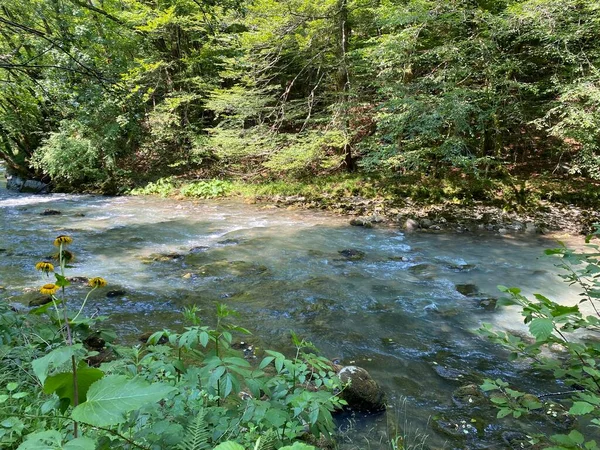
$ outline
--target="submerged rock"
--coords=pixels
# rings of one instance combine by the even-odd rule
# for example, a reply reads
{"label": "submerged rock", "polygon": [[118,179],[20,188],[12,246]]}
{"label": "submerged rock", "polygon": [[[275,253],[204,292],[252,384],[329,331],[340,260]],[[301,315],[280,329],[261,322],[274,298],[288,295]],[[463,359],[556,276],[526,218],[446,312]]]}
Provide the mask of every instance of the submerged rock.
{"label": "submerged rock", "polygon": [[40,213],[40,215],[45,216],[56,215],[60,215],[62,214],[61,211],[51,209],[47,209]]}
{"label": "submerged rock", "polygon": [[434,420],[433,424],[435,429],[453,438],[474,439],[478,437],[478,431],[474,424],[470,418],[450,418],[442,417]]}
{"label": "submerged rock", "polygon": [[386,406],[386,397],[384,392],[378,384],[365,369],[355,366],[345,366],[340,370],[339,375],[341,382],[348,385],[341,392],[340,397],[348,403],[348,408],[361,411],[372,412],[377,412],[385,410]]}
{"label": "submerged rock", "polygon": [[481,406],[487,404],[488,400],[479,387],[475,384],[468,384],[460,387],[455,390],[452,395],[452,399],[455,404],[460,407],[466,407],[464,406],[472,407]]}
{"label": "submerged rock", "polygon": [[477,286],[473,284],[459,284],[455,285],[456,292],[457,291],[461,294],[468,297],[477,295],[479,292],[479,290]]}
{"label": "submerged rock", "polygon": [[478,306],[483,309],[488,310],[493,310],[496,308],[497,300],[496,298],[485,298],[478,301]]}
{"label": "submerged rock", "polygon": [[207,251],[210,248],[207,246],[194,246],[196,247],[192,247],[189,251],[189,253],[194,254],[195,254]]}
{"label": "submerged rock", "polygon": [[338,253],[348,260],[355,261],[362,260],[365,256],[365,252],[359,250],[353,249],[345,249],[338,252]]}
{"label": "submerged rock", "polygon": [[267,267],[263,265],[245,261],[221,261],[204,265],[199,268],[198,273],[199,276],[212,277],[231,276],[246,277],[244,276],[260,275],[268,271]]}
{"label": "submerged rock", "polygon": [[124,290],[120,289],[118,290],[114,290],[108,291],[105,296],[109,298],[118,297],[124,296],[128,293]]}
{"label": "submerged rock", "polygon": [[163,262],[176,261],[182,259],[184,255],[177,253],[166,253],[164,254],[152,254],[146,257],[143,257],[142,260],[143,263],[148,264],[154,262]]}

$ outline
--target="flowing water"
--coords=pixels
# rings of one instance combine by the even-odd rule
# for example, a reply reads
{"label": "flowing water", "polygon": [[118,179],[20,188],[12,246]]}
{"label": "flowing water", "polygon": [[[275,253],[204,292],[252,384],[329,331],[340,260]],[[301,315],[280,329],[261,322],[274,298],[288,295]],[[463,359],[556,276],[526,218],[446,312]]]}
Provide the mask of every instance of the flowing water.
{"label": "flowing water", "polygon": [[[400,426],[428,434],[427,444],[432,448],[506,448],[499,437],[506,425],[497,420],[482,424],[476,409],[455,406],[451,393],[458,387],[481,377],[504,378],[540,394],[560,388],[547,381],[538,385],[522,374],[521,369],[507,364],[506,354],[471,332],[485,321],[500,327],[521,328],[517,312],[488,309],[481,301],[497,295],[496,285],[524,286],[526,292],[542,292],[554,298],[575,298],[576,293],[558,279],[552,260],[543,257],[543,250],[556,244],[537,235],[405,234],[394,228],[367,229],[348,226],[347,219],[316,212],[273,209],[233,202],[177,201],[156,198],[21,194],[7,191],[0,185],[0,298],[25,302],[42,281],[33,264],[56,251],[51,242],[59,234],[71,234],[76,261],[69,276],[101,276],[109,281],[114,297],[95,296],[87,313],[109,314],[125,340],[134,341],[141,332],[165,328],[180,329],[182,308],[197,303],[209,323],[214,317],[215,304],[222,302],[242,313],[238,323],[253,330],[256,345],[285,350],[289,345],[289,329],[312,341],[326,356],[365,367],[384,388],[394,404],[406,400],[400,412]],[[386,422],[385,416],[359,417],[339,421],[353,441],[347,448],[386,448],[379,442]],[[433,423],[441,418],[463,426],[465,436],[456,440]],[[469,295],[460,294],[456,285],[476,286],[478,291]],[[532,431],[550,432],[542,423],[531,422]],[[61,215],[40,215],[47,209],[59,210]]]}

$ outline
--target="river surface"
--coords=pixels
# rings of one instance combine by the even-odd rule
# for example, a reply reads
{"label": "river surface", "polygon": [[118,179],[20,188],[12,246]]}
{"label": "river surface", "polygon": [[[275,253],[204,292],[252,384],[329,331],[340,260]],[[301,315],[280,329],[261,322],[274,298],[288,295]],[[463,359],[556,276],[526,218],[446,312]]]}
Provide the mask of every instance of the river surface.
{"label": "river surface", "polygon": [[[51,242],[58,234],[69,234],[75,240],[70,249],[77,255],[69,276],[103,276],[121,294],[109,298],[102,294],[91,299],[89,312],[109,315],[125,341],[134,342],[140,333],[165,328],[178,329],[183,326],[181,312],[185,306],[198,305],[209,324],[214,318],[215,304],[222,302],[242,313],[238,323],[253,330],[255,346],[289,350],[289,329],[312,341],[326,356],[365,367],[386,390],[407,433],[426,434],[429,448],[503,448],[501,432],[524,426],[480,418],[478,410],[457,406],[452,399],[453,390],[481,377],[503,378],[541,394],[560,387],[547,380],[537,385],[527,375],[526,366],[509,366],[506,354],[471,332],[485,321],[500,327],[522,328],[517,311],[496,311],[485,306],[487,298],[497,296],[497,284],[523,287],[526,293],[541,292],[553,298],[574,299],[576,294],[556,276],[555,261],[543,256],[543,249],[556,246],[554,242],[536,235],[445,234],[423,233],[406,234],[394,228],[367,229],[349,226],[347,219],[311,211],[284,210],[229,201],[177,201],[158,198],[23,194],[5,191],[3,176],[0,180],[0,297],[22,303],[44,281],[33,265],[56,251]],[[343,448],[384,448],[385,415],[372,417],[349,417],[339,420],[349,442]],[[433,423],[441,418],[465,426],[464,437],[455,438]],[[527,432],[553,432],[542,423],[532,421]],[[468,285],[463,290],[477,288],[478,292],[464,296],[455,286]],[[61,215],[41,215],[47,208],[60,211]]]}

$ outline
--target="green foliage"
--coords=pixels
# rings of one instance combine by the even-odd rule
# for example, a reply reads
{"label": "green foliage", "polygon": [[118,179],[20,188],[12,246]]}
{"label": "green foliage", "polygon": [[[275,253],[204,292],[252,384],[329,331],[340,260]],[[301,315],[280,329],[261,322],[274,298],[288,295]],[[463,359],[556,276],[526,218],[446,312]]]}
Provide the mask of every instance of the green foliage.
{"label": "green foliage", "polygon": [[191,183],[184,186],[180,189],[180,194],[186,197],[211,198],[214,198],[226,195],[230,192],[232,183],[220,180],[211,180],[209,181],[203,181]]}
{"label": "green foliage", "polygon": [[136,195],[158,195],[163,197],[167,197],[175,191],[175,186],[173,178],[161,178],[155,182],[151,182],[142,188],[138,188],[131,190],[131,194]]}
{"label": "green foliage", "polygon": [[[600,346],[596,343],[600,329],[600,315],[599,311],[600,289],[600,246],[589,244],[589,252],[578,252],[562,247],[546,252],[561,258],[560,266],[564,273],[560,275],[567,283],[577,285],[581,291],[581,300],[577,305],[568,306],[555,302],[540,294],[535,294],[533,300],[523,296],[518,288],[498,287],[507,296],[499,301],[499,305],[518,305],[534,341],[525,340],[508,332],[497,332],[487,325],[480,329],[480,333],[510,349],[512,358],[528,358],[537,369],[551,372],[555,378],[570,388],[568,415],[585,417],[590,427],[596,428],[600,427],[600,371],[597,364],[600,359]],[[537,397],[510,388],[506,382],[499,380],[488,380],[481,386],[484,391],[493,392],[491,399],[499,409],[498,418],[511,414],[516,418],[543,406]],[[557,450],[577,448],[593,449],[597,448],[595,441],[575,430],[569,433],[551,436],[551,440],[555,445],[549,448]],[[593,235],[600,236],[600,227]]]}

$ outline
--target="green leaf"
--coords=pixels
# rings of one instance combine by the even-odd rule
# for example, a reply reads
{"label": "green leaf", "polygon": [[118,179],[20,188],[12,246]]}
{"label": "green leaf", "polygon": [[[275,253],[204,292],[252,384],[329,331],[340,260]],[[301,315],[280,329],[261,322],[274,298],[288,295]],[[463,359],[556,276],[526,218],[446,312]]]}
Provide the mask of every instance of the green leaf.
{"label": "green leaf", "polygon": [[265,357],[260,364],[259,367],[261,370],[268,366],[275,358],[276,357],[270,356],[269,357]]}
{"label": "green leaf", "polygon": [[72,418],[77,421],[87,423],[94,426],[108,426],[123,423],[126,419],[124,414],[159,401],[176,388],[160,383],[149,383],[140,379],[129,379],[125,376],[119,375],[107,376],[96,382],[89,389],[86,402],[75,407],[72,413]]}
{"label": "green leaf", "polygon": [[507,408],[503,408],[499,410],[497,414],[497,418],[502,418],[510,414],[513,411]]}
{"label": "green leaf", "polygon": [[547,339],[552,333],[554,329],[554,324],[552,320],[548,318],[534,318],[529,325],[530,331],[537,341],[542,341]]}
{"label": "green leaf", "polygon": [[208,333],[207,333],[203,331],[203,332],[200,333],[199,338],[200,342],[203,347],[205,347],[207,346],[209,341],[209,337]]}
{"label": "green leaf", "polygon": [[595,407],[595,406],[587,402],[579,401],[575,401],[569,411],[570,414],[577,415],[584,415],[594,411]]}
{"label": "green leaf", "polygon": [[60,287],[67,287],[71,284],[69,280],[65,277],[55,272],[56,282],[55,284]]}
{"label": "green leaf", "polygon": [[289,446],[281,447],[280,450],[316,450],[316,447],[299,442],[295,442],[293,445]]}
{"label": "green leaf", "polygon": [[[74,404],[74,378],[72,372],[64,372],[48,377],[44,384],[43,391],[48,394],[56,393],[61,398],[68,398],[72,407]],[[96,368],[85,367],[81,367],[77,369],[78,399],[78,404],[82,404],[86,399],[86,395],[90,386],[104,376],[104,372]]]}
{"label": "green leaf", "polygon": [[580,432],[576,430],[572,430],[569,434],[569,437],[575,444],[580,445],[584,443],[584,437]]}
{"label": "green leaf", "polygon": [[228,441],[220,444],[212,450],[245,450],[244,447],[237,443],[232,441]]}
{"label": "green leaf", "polygon": [[55,430],[42,431],[44,432],[33,433],[27,436],[25,441],[16,449],[18,450],[58,450],[63,448],[61,444],[62,438],[61,433]]}
{"label": "green leaf", "polygon": [[64,364],[70,361],[72,356],[76,355],[77,351],[82,349],[82,343],[70,346],[62,346],[53,350],[43,357],[32,361],[32,367],[35,374],[43,385],[48,375],[53,369],[57,369]]}
{"label": "green leaf", "polygon": [[62,449],[67,450],[95,450],[96,446],[96,442],[92,439],[85,437],[80,437],[67,442]]}

